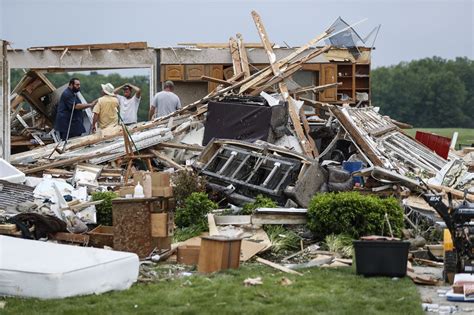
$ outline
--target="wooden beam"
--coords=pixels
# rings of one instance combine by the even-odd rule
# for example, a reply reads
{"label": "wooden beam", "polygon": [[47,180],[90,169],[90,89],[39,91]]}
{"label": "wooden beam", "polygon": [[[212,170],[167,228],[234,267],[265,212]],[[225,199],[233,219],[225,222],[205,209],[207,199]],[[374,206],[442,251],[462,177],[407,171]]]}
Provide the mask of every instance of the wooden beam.
{"label": "wooden beam", "polygon": [[239,51],[239,47],[237,41],[232,37],[230,37],[229,42],[229,47],[232,59],[233,69],[234,75],[238,74],[243,73],[242,68],[242,66]]}
{"label": "wooden beam", "polygon": [[383,166],[383,163],[379,157],[367,143],[363,137],[357,129],[347,118],[337,106],[330,106],[330,110],[338,120],[339,122],[349,134],[356,143],[367,156],[373,164],[375,166]]}
{"label": "wooden beam", "polygon": [[278,270],[288,273],[302,276],[303,274],[294,270],[288,268],[278,264],[272,262],[259,257],[258,258],[257,256],[256,261],[271,267]]}
{"label": "wooden beam", "polygon": [[201,76],[201,80],[217,83],[222,84],[226,86],[231,86],[232,84],[233,83],[223,80],[212,77],[205,76]]}
{"label": "wooden beam", "polygon": [[97,154],[97,153],[66,159],[53,162],[44,165],[31,168],[22,170],[22,172],[26,174],[30,174],[42,171],[47,169],[66,166],[69,165],[79,162],[88,160],[90,159],[99,157],[113,154],[114,153],[112,153],[106,152],[102,153]]}
{"label": "wooden beam", "polygon": [[[296,106],[293,99],[289,95],[288,89],[284,81],[279,81],[279,87],[280,91],[283,97],[288,103],[289,112],[292,123],[304,153],[308,156],[315,157],[316,153],[315,149],[305,134],[303,129],[301,125],[300,117],[296,111]],[[269,41],[268,35],[262,22],[260,17],[256,11],[252,11],[252,15],[260,37],[268,56],[270,64],[272,71],[275,76],[280,76],[281,72],[271,45]]]}
{"label": "wooden beam", "polygon": [[168,142],[164,142],[157,145],[159,147],[164,147],[180,149],[184,149],[194,151],[203,151],[204,149],[204,147],[200,146],[192,145],[177,143]]}
{"label": "wooden beam", "polygon": [[181,165],[173,161],[172,159],[161,153],[156,150],[150,149],[149,151],[153,153],[155,156],[157,158],[170,167],[172,167],[178,170],[183,170],[186,168]]}
{"label": "wooden beam", "polygon": [[277,83],[278,83],[289,77],[301,69],[301,65],[296,65],[288,69],[279,76],[276,76],[272,79],[268,81],[261,86],[256,87],[256,88],[249,94],[253,96],[258,95],[263,91]]}
{"label": "wooden beam", "polygon": [[241,34],[237,34],[238,51],[239,51],[241,66],[242,70],[244,73],[245,77],[250,77],[250,72],[247,54],[246,50],[246,46],[243,41],[243,38]]}

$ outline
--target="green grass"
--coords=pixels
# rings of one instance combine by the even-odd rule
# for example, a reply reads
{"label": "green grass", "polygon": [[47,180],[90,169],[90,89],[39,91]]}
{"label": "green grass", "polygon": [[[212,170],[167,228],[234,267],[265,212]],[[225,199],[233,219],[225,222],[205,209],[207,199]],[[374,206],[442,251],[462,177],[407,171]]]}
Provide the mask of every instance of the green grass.
{"label": "green grass", "polygon": [[460,145],[467,146],[471,146],[472,143],[474,143],[474,129],[452,128],[416,128],[412,129],[408,129],[403,131],[415,138],[416,131],[419,131],[431,133],[450,138],[452,138],[453,133],[456,131],[459,133],[456,148],[459,148]]}
{"label": "green grass", "polygon": [[[90,296],[44,301],[33,299],[5,298],[7,305],[0,313],[5,314],[125,314],[131,313],[146,314],[356,314],[422,314],[421,301],[414,284],[407,278],[396,280],[389,278],[366,278],[356,275],[353,268],[329,269],[306,269],[303,276],[285,274],[265,266],[253,264],[246,264],[239,269],[219,273],[209,276],[194,276],[162,281],[150,284],[139,284],[126,291],[108,293],[97,296]],[[245,278],[262,276],[263,285],[252,287],[244,287],[242,283]],[[284,276],[294,282],[289,286],[283,286],[278,283]]]}

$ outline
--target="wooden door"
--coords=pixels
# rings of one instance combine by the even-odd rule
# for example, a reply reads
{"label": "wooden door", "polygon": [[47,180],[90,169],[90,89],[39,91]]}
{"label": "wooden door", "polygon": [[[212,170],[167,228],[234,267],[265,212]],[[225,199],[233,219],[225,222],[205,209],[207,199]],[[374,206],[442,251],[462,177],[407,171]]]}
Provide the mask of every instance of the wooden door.
{"label": "wooden door", "polygon": [[[321,78],[320,83],[322,85],[333,83],[336,83],[337,73],[337,65],[335,64],[322,64],[321,66],[321,70],[320,74]],[[330,88],[332,89],[327,89],[323,92],[320,95],[320,101],[324,101],[328,102],[337,100],[337,89],[335,88]]]}

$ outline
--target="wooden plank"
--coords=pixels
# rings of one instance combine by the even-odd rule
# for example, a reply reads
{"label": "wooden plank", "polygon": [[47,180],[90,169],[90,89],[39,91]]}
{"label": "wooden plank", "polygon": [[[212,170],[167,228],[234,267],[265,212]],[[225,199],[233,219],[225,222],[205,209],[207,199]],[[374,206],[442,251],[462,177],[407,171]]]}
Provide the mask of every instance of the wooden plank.
{"label": "wooden plank", "polygon": [[62,232],[59,232],[52,235],[52,239],[54,240],[71,243],[76,243],[80,244],[84,246],[87,246],[89,242],[90,236],[86,234],[78,234]]}
{"label": "wooden plank", "polygon": [[25,129],[27,133],[31,135],[37,142],[39,144],[42,146],[46,145],[45,144],[36,134],[32,133],[29,129],[30,128],[27,124],[22,118],[21,116],[17,114],[16,117],[18,120],[22,125]]}
{"label": "wooden plank", "polygon": [[[283,97],[288,103],[288,107],[291,120],[295,131],[304,153],[308,156],[315,157],[316,153],[314,148],[311,143],[306,136],[303,129],[301,125],[300,117],[296,111],[296,107],[293,99],[289,96],[288,89],[284,81],[278,82],[280,91]],[[280,76],[281,72],[279,66],[276,62],[276,57],[274,53],[271,45],[268,38],[268,35],[262,22],[260,17],[256,11],[252,11],[252,15],[260,37],[268,56],[271,68],[275,76]]]}
{"label": "wooden plank", "polygon": [[150,153],[151,151],[155,156],[157,158],[170,167],[172,167],[178,170],[183,170],[186,168],[181,165],[173,161],[172,159],[161,153],[156,150],[150,149]]}
{"label": "wooden plank", "polygon": [[53,162],[44,165],[31,168],[22,170],[22,172],[26,174],[30,174],[42,171],[47,169],[66,166],[69,165],[79,162],[88,160],[94,158],[108,155],[113,154],[108,152],[104,152],[97,154],[97,153],[66,159]]}
{"label": "wooden plank", "polygon": [[219,235],[219,231],[218,231],[214,217],[215,216],[211,213],[207,214],[207,215],[209,230],[209,234],[210,236],[214,236]]}
{"label": "wooden plank", "polygon": [[250,77],[250,72],[247,54],[246,50],[246,46],[243,41],[243,38],[241,34],[237,34],[238,51],[239,51],[241,66],[242,70],[244,73],[245,77]]}
{"label": "wooden plank", "polygon": [[357,129],[347,118],[337,106],[330,106],[329,109],[334,115],[356,143],[363,151],[374,165],[383,167],[383,163],[376,153],[372,149],[367,143],[363,137]]}
{"label": "wooden plank", "polygon": [[184,144],[180,143],[165,142],[157,145],[159,147],[163,147],[180,149],[184,149],[192,151],[203,151],[204,149],[205,148],[201,146]]}
{"label": "wooden plank", "polygon": [[242,68],[242,66],[239,51],[239,47],[237,41],[232,37],[230,37],[229,42],[229,48],[231,55],[233,67],[233,71],[234,75],[238,74],[243,73]]}
{"label": "wooden plank", "polygon": [[212,82],[225,85],[226,86],[231,86],[232,84],[232,83],[225,80],[218,79],[213,77],[203,76],[201,76],[200,79],[201,80]]}
{"label": "wooden plank", "polygon": [[257,256],[256,261],[269,266],[278,270],[288,273],[302,276],[303,274],[294,270],[288,268],[278,264],[272,262],[259,257],[258,258]]}
{"label": "wooden plank", "polygon": [[250,94],[250,95],[254,96],[258,95],[263,91],[277,83],[279,83],[301,69],[301,65],[296,65],[292,67],[290,68],[292,69],[288,69],[280,76],[276,76],[262,85],[263,86],[259,86],[253,90]]}

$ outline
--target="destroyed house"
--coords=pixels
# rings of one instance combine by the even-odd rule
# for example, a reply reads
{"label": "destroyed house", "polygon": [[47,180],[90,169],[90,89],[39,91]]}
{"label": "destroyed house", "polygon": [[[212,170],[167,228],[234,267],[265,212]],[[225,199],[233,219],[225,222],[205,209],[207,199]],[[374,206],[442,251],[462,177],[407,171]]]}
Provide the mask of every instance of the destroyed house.
{"label": "destroyed house", "polygon": [[[10,109],[11,138],[6,133],[3,143],[10,150],[9,142],[14,147],[35,146],[42,143],[51,143],[53,135],[46,132],[52,128],[56,106],[64,86],[55,87],[44,77],[43,72],[66,72],[94,70],[146,68],[150,70],[150,100],[167,79],[175,83],[175,92],[180,98],[183,105],[191,103],[203,98],[219,85],[235,76],[235,72],[251,75],[269,65],[265,50],[261,44],[244,44],[239,37],[239,44],[245,49],[233,50],[234,43],[226,44],[184,44],[175,48],[151,48],[144,42],[34,47],[24,50],[14,49],[6,50],[7,42],[3,42],[5,54],[8,56],[4,73],[5,90],[13,89],[12,93],[5,93],[3,106]],[[329,48],[295,68],[283,73],[290,93],[299,97],[331,104],[370,104],[370,60],[372,47],[356,47],[359,53],[355,54],[349,49],[329,46]],[[30,70],[16,87],[8,87],[9,69],[26,69]],[[277,59],[285,58],[295,52],[298,48],[283,48],[272,45]],[[267,84],[251,91],[249,95],[257,95],[264,90],[272,92],[272,81]],[[18,114],[22,102],[28,103],[33,110],[22,116]],[[84,125],[88,131],[92,120],[92,112],[87,110]],[[307,49],[303,55],[309,56],[321,48]],[[247,68],[233,69],[240,64],[247,64]],[[3,156],[8,157],[9,153],[5,152]]]}

